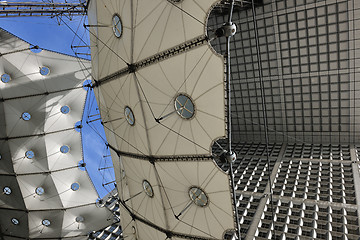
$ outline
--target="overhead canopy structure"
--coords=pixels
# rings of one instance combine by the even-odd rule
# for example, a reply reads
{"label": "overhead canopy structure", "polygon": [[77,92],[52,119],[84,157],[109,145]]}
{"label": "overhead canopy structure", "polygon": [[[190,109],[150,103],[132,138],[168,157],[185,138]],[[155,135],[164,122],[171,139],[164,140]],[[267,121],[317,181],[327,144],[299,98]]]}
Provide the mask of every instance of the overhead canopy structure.
{"label": "overhead canopy structure", "polygon": [[39,49],[1,29],[0,34],[0,119],[0,186],[2,194],[0,194],[0,235],[2,239],[87,239],[88,232],[107,226],[108,211],[104,208],[97,207],[96,202],[98,195],[84,167],[80,132],[83,109],[86,97],[86,88],[82,85],[89,76],[90,63],[70,56]]}
{"label": "overhead canopy structure", "polygon": [[121,218],[124,235],[130,239],[180,239],[185,238],[208,239],[222,239],[227,230],[235,228],[228,176],[218,168],[212,159],[211,146],[216,140],[225,136],[226,130],[224,76],[224,58],[215,53],[208,43],[206,24],[208,15],[215,2],[206,0],[188,1],[163,0],[151,1],[144,0],[130,1],[117,1],[90,1],[88,16],[92,50],[93,87],[97,96],[104,127],[113,156],[117,184],[121,204]]}

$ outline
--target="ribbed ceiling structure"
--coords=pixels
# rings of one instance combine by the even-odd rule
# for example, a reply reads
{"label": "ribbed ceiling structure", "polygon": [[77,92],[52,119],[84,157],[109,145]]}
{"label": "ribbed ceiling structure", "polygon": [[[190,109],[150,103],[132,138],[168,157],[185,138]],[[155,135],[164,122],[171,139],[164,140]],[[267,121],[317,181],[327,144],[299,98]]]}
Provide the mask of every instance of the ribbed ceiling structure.
{"label": "ribbed ceiling structure", "polygon": [[57,53],[39,49],[1,29],[0,34],[0,72],[1,76],[0,87],[0,180],[0,239],[86,239],[89,232],[107,225],[108,211],[104,208],[100,208],[96,205],[97,193],[83,165],[83,160],[81,134],[81,122],[87,91],[83,84],[89,78],[90,62]]}

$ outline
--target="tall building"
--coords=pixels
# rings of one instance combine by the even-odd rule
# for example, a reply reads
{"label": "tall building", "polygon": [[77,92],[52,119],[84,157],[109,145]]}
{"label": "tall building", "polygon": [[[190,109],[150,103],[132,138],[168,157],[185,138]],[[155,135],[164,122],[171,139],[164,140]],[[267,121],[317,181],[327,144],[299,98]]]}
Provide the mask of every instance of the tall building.
{"label": "tall building", "polygon": [[[274,1],[264,0],[262,6],[256,7],[257,34],[255,34],[253,14],[250,8],[234,12],[233,21],[237,24],[238,30],[231,43],[232,95],[232,109],[234,148],[238,155],[235,173],[242,239],[359,239],[359,208],[360,198],[358,149],[359,137],[359,90],[360,68],[358,13],[360,5],[359,1],[329,1],[298,0]],[[215,13],[208,21],[211,26],[220,26],[227,17]],[[269,145],[266,147],[263,107],[266,109]],[[213,44],[216,50],[221,53],[225,50],[224,39],[220,39]],[[270,196],[270,186],[272,190],[272,204]]]}

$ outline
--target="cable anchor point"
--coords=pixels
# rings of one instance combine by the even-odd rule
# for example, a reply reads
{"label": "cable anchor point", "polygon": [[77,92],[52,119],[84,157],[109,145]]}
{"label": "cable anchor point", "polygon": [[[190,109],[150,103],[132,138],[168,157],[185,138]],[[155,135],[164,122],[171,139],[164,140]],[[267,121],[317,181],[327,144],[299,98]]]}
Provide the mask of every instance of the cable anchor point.
{"label": "cable anchor point", "polygon": [[237,157],[235,152],[231,151],[232,152],[226,152],[225,156],[227,161],[227,162],[232,163],[236,161]]}
{"label": "cable anchor point", "polygon": [[224,150],[219,157],[219,158],[222,163],[227,163],[225,162],[231,163],[235,162],[237,158],[237,157],[236,153],[232,151],[230,152],[229,152],[225,150]]}
{"label": "cable anchor point", "polygon": [[235,23],[229,22],[231,23],[224,23],[222,27],[219,28],[215,31],[215,35],[218,37],[223,37],[223,36],[227,37],[231,37],[235,35],[236,33],[237,28]]}

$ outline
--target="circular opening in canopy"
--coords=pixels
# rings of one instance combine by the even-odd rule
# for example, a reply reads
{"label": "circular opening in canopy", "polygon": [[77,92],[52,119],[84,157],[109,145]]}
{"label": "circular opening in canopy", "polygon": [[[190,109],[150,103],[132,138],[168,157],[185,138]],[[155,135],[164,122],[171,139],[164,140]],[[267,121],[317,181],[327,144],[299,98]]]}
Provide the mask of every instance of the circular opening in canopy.
{"label": "circular opening in canopy", "polygon": [[3,193],[6,195],[10,195],[12,192],[11,188],[7,186],[6,185],[3,189]]}
{"label": "circular opening in canopy", "polygon": [[11,79],[10,75],[5,73],[1,75],[1,81],[4,83],[8,83]]}
{"label": "circular opening in canopy", "polygon": [[19,225],[20,222],[19,221],[17,218],[12,218],[11,221],[14,225]]}
{"label": "circular opening in canopy", "polygon": [[27,112],[22,113],[22,116],[21,116],[23,120],[28,121],[31,119],[31,114]]}
{"label": "circular opening in canopy", "polygon": [[45,219],[43,220],[42,221],[42,225],[47,226],[45,227],[49,227],[51,223],[50,220],[46,219]]}
{"label": "circular opening in canopy", "polygon": [[117,38],[120,38],[122,34],[123,29],[121,20],[119,16],[120,15],[115,14],[112,19],[112,26],[114,34]]}
{"label": "circular opening in canopy", "polygon": [[144,180],[143,183],[143,188],[145,192],[149,197],[153,197],[154,195],[153,189],[150,183],[146,180]]}
{"label": "circular opening in canopy", "polygon": [[197,205],[201,207],[203,207],[207,205],[208,203],[208,198],[204,191],[201,189],[197,187],[191,187],[189,191],[189,195],[191,200]]}
{"label": "circular opening in canopy", "polygon": [[84,217],[82,216],[77,216],[75,219],[76,222],[81,223],[79,222],[84,222]]}
{"label": "circular opening in canopy", "polygon": [[70,107],[66,105],[62,106],[60,110],[62,112],[60,113],[67,114],[70,112]]}
{"label": "circular opening in canopy", "polygon": [[73,191],[77,191],[80,187],[79,183],[73,183],[72,185],[71,183],[71,188]]}
{"label": "circular opening in canopy", "polygon": [[40,196],[44,194],[45,190],[44,192],[44,188],[40,187],[38,187],[35,189],[35,193]]}
{"label": "circular opening in canopy", "polygon": [[43,66],[40,68],[40,74],[44,76],[46,76],[50,74],[50,70],[49,67]]}
{"label": "circular opening in canopy", "polygon": [[34,157],[35,155],[33,151],[31,150],[29,150],[25,152],[25,157],[29,159],[35,158]]}
{"label": "circular opening in canopy", "polygon": [[135,124],[135,118],[133,112],[130,107],[126,106],[124,111],[125,117],[128,123],[132,126]]}
{"label": "circular opening in canopy", "polygon": [[192,100],[189,96],[182,94],[180,94],[176,97],[175,102],[175,107],[176,111],[182,118],[189,119],[193,117],[193,115],[194,117],[195,107]]}
{"label": "circular opening in canopy", "polygon": [[65,154],[69,152],[70,148],[68,147],[70,146],[64,145],[60,147],[60,152]]}

